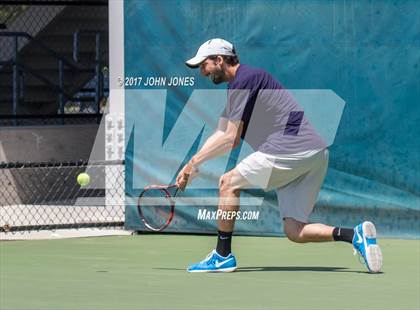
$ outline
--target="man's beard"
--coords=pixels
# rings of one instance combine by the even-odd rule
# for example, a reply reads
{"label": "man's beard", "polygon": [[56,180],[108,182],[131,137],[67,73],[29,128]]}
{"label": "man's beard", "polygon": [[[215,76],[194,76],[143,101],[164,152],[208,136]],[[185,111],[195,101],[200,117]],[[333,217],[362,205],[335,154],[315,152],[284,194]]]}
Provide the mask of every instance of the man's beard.
{"label": "man's beard", "polygon": [[210,78],[214,84],[219,84],[225,81],[225,75],[223,71],[223,70],[220,69],[210,74]]}

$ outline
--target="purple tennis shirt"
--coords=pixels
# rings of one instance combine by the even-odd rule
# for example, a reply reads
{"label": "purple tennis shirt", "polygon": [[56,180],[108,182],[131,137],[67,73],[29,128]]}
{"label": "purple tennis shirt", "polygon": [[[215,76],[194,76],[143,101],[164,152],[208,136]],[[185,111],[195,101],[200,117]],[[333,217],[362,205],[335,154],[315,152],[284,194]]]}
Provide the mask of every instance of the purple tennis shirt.
{"label": "purple tennis shirt", "polygon": [[306,117],[303,110],[287,90],[267,72],[261,69],[241,64],[237,70],[234,80],[228,84],[228,99],[227,104],[221,116],[232,121],[243,120],[244,126],[241,138],[245,140],[254,150],[273,155],[280,154],[295,154],[312,150],[320,150],[326,148],[326,144]]}

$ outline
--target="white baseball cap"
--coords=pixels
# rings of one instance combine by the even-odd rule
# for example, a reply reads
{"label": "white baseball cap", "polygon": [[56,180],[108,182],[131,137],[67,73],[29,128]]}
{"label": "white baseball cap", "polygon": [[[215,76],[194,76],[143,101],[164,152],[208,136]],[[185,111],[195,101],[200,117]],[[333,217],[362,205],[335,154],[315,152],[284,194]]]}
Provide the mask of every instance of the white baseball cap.
{"label": "white baseball cap", "polygon": [[207,41],[201,45],[197,52],[196,56],[186,61],[186,65],[191,68],[197,68],[207,57],[215,55],[223,55],[232,56],[236,55],[235,50],[233,44],[225,40],[219,38],[215,38]]}

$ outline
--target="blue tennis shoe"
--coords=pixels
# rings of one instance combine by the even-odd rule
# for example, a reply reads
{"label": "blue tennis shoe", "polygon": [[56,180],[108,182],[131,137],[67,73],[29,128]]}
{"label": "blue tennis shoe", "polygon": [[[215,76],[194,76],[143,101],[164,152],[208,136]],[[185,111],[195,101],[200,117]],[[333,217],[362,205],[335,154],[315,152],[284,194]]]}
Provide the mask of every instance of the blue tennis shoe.
{"label": "blue tennis shoe", "polygon": [[237,267],[236,260],[235,256],[231,254],[225,257],[221,256],[214,250],[209,253],[205,259],[195,264],[190,265],[187,269],[188,272],[231,272],[235,271]]}
{"label": "blue tennis shoe", "polygon": [[354,227],[353,245],[355,254],[359,253],[361,257],[363,257],[365,264],[369,271],[369,272],[376,273],[380,272],[382,267],[382,255],[381,250],[376,240],[376,229],[373,223],[366,221]]}

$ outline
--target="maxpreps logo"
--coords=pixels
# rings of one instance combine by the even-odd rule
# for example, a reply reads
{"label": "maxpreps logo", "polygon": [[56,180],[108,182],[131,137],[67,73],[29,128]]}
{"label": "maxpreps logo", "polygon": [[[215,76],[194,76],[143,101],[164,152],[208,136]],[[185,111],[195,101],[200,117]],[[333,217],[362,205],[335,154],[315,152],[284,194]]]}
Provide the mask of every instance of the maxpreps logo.
{"label": "maxpreps logo", "polygon": [[205,209],[199,209],[198,212],[197,216],[197,220],[234,220],[232,219],[239,220],[258,220],[259,218],[259,212],[261,211],[230,211],[218,209],[217,211],[212,211]]}

